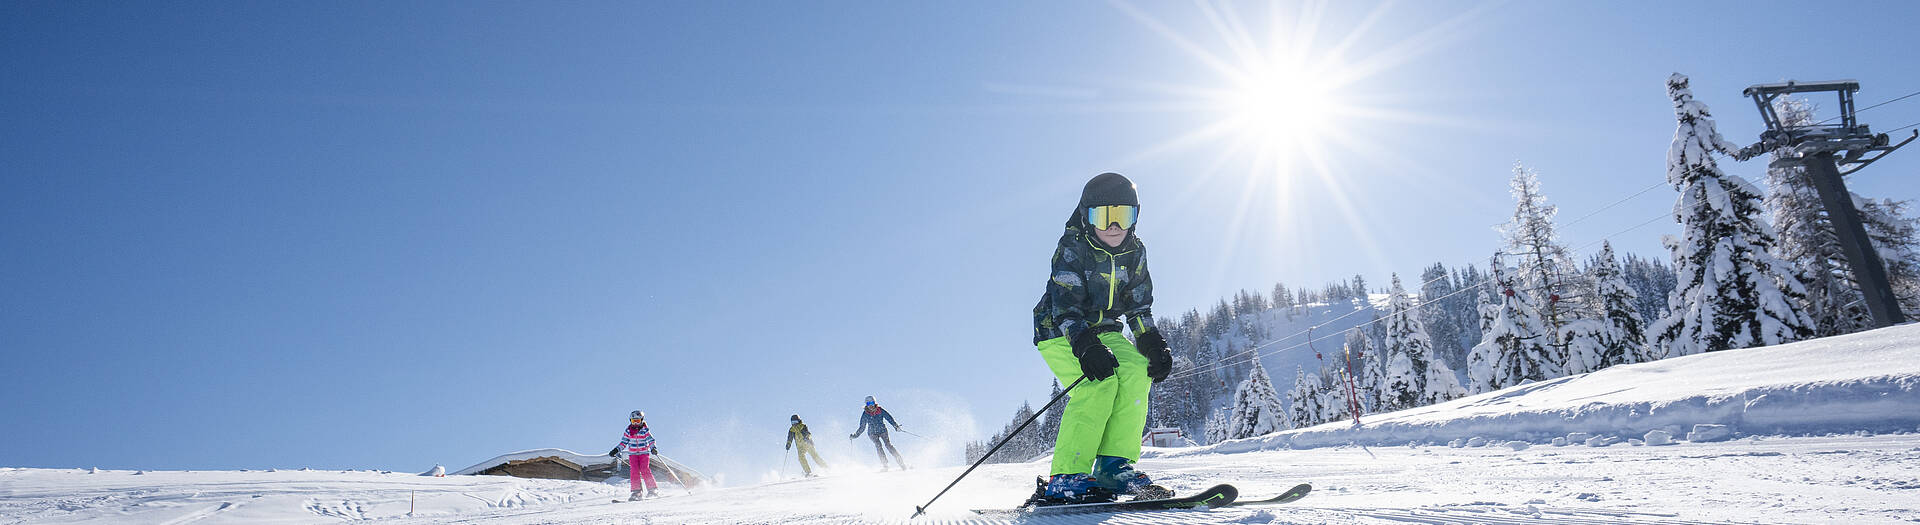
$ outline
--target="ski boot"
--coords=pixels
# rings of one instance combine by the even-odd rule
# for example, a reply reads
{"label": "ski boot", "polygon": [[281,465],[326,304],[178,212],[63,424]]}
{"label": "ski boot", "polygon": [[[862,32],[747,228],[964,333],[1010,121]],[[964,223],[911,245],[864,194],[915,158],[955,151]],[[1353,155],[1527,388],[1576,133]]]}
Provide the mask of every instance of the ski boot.
{"label": "ski boot", "polygon": [[1029,507],[1090,503],[1102,503],[1114,501],[1116,497],[1114,493],[1102,487],[1087,474],[1058,474],[1050,478],[1036,477],[1036,491],[1021,507]]}
{"label": "ski boot", "polygon": [[636,501],[640,501],[645,499],[645,491],[631,491],[630,497],[627,501],[631,502]]}
{"label": "ski boot", "polygon": [[1161,486],[1153,484],[1151,479],[1145,474],[1132,468],[1131,461],[1124,458],[1112,456],[1098,456],[1095,460],[1093,468],[1093,478],[1101,487],[1117,495],[1132,495],[1134,500],[1166,499],[1174,496],[1172,491]]}

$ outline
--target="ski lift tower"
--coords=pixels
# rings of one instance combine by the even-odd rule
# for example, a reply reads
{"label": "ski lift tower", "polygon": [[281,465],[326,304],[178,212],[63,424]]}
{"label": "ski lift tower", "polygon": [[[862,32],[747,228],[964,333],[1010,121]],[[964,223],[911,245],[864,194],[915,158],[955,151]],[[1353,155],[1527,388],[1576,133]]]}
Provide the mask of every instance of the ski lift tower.
{"label": "ski lift tower", "polygon": [[[1753,99],[1768,129],[1762,133],[1760,142],[1741,149],[1734,157],[1741,161],[1770,152],[1783,152],[1771,166],[1800,164],[1805,167],[1826,209],[1876,327],[1885,327],[1903,323],[1905,319],[1890,285],[1885,264],[1872,245],[1842,177],[1855,172],[1920,137],[1920,130],[1899,143],[1890,145],[1889,135],[1872,133],[1868,126],[1857,121],[1854,98],[1860,84],[1854,80],[1757,84],[1747,88],[1742,92]],[[1772,102],[1791,93],[1836,92],[1839,102],[1839,123],[1827,123],[1834,119],[1808,125],[1787,125],[1782,122]]]}

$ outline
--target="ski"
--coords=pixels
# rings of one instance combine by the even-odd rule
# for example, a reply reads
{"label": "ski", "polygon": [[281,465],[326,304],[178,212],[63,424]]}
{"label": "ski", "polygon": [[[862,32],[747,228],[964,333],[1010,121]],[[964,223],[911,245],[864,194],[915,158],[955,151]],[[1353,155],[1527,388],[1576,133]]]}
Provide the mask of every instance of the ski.
{"label": "ski", "polygon": [[1249,500],[1236,500],[1229,505],[1233,506],[1270,505],[1289,503],[1304,498],[1312,489],[1311,484],[1303,483],[1291,488],[1277,496],[1265,499]]}
{"label": "ski", "polygon": [[1174,498],[1041,506],[1012,509],[972,509],[977,514],[985,515],[1010,516],[1045,514],[1069,514],[1122,512],[1225,507],[1231,505],[1238,496],[1238,491],[1231,485],[1221,484],[1188,496]]}

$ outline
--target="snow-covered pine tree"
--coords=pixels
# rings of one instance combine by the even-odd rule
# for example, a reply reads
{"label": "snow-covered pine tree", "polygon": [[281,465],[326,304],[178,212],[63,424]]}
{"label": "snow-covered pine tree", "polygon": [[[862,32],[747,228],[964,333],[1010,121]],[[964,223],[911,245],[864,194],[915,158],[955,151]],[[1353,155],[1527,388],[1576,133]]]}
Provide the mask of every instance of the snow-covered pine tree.
{"label": "snow-covered pine tree", "polygon": [[1376,410],[1384,412],[1395,411],[1416,406],[1422,393],[1414,390],[1416,378],[1424,379],[1424,375],[1416,373],[1413,369],[1414,365],[1408,355],[1400,352],[1384,351],[1385,367],[1384,373],[1382,403]]}
{"label": "snow-covered pine tree", "polygon": [[1447,401],[1465,396],[1467,392],[1465,387],[1460,383],[1458,375],[1444,357],[1434,356],[1428,363],[1426,374],[1426,382],[1427,388],[1421,401],[1422,405],[1432,404]]}
{"label": "snow-covered pine tree", "polygon": [[[1436,352],[1430,352],[1427,356],[1422,372],[1422,396],[1416,405],[1424,405],[1442,402],[1466,395],[1465,389],[1460,383],[1457,375],[1447,358]],[[1410,329],[1416,337],[1425,337],[1427,328],[1421,323],[1418,309],[1408,310],[1413,325]],[[1394,282],[1394,295],[1401,295],[1399,283],[1396,275]],[[1390,337],[1393,330],[1389,328]]]}
{"label": "snow-covered pine tree", "polygon": [[1241,382],[1233,395],[1231,420],[1228,432],[1230,440],[1266,434],[1286,429],[1287,408],[1283,406],[1278,393],[1258,359],[1254,359],[1248,378]]}
{"label": "snow-covered pine tree", "polygon": [[1324,421],[1339,421],[1349,419],[1353,410],[1349,400],[1344,367],[1336,363],[1328,363],[1319,375],[1321,382],[1318,386],[1319,396],[1321,400],[1322,414],[1320,419]]}
{"label": "snow-covered pine tree", "polygon": [[1907,215],[1906,211],[1909,201],[1879,200],[1861,199],[1856,196],[1864,225],[1878,253],[1888,267],[1889,280],[1897,301],[1907,319],[1920,319],[1920,220]]}
{"label": "snow-covered pine tree", "polygon": [[1418,310],[1413,307],[1396,273],[1392,275],[1387,314],[1384,318],[1385,336],[1382,340],[1382,351],[1386,354],[1385,404],[1380,411],[1391,411],[1419,406],[1426,397],[1426,379],[1432,345]]}
{"label": "snow-covered pine tree", "polygon": [[1771,226],[1760,216],[1760,192],[1740,177],[1722,173],[1711,153],[1730,153],[1737,148],[1720,137],[1706,105],[1692,97],[1687,77],[1676,72],[1668,80],[1668,92],[1674,103],[1678,124],[1668,157],[1668,181],[1682,194],[1674,209],[1675,219],[1683,225],[1682,235],[1664,238],[1672,254],[1679,283],[1669,298],[1670,313],[1649,327],[1665,356],[1691,355],[1703,352],[1779,344],[1809,337],[1813,332],[1813,322],[1799,306],[1807,294],[1788,266],[1769,252],[1775,241]]}
{"label": "snow-covered pine tree", "polygon": [[1590,372],[1601,368],[1600,362],[1612,339],[1607,324],[1602,321],[1593,319],[1577,319],[1565,322],[1557,333],[1561,340],[1556,346],[1564,355],[1565,361],[1561,375],[1572,375]]}
{"label": "snow-covered pine tree", "polygon": [[1052,446],[1053,440],[1043,439],[1040,427],[1029,425],[1016,434],[1012,432],[1019,426],[1035,415],[1030,403],[1023,402],[1009,423],[987,441],[967,444],[965,451],[969,462],[976,461],[1004,439],[1006,443],[986,462],[993,463],[1024,462],[1032,459]]}
{"label": "snow-covered pine tree", "polygon": [[1302,428],[1319,424],[1324,422],[1322,405],[1318,391],[1319,379],[1318,375],[1305,373],[1303,369],[1297,368],[1295,387],[1289,392],[1289,399],[1295,419],[1293,428]]}
{"label": "snow-covered pine tree", "polygon": [[1231,410],[1227,407],[1217,407],[1211,412],[1206,421],[1204,433],[1204,439],[1206,444],[1218,443],[1230,439],[1228,430],[1231,425]]}
{"label": "snow-covered pine tree", "polygon": [[1665,317],[1667,313],[1667,299],[1678,283],[1674,270],[1659,258],[1644,258],[1630,253],[1625,255],[1623,269],[1628,284],[1635,292],[1638,297],[1635,307],[1643,319],[1649,322]]}
{"label": "snow-covered pine tree", "polygon": [[1323,292],[1326,302],[1330,305],[1344,301],[1350,301],[1352,296],[1349,288],[1347,284],[1337,282],[1326,285]]}
{"label": "snow-covered pine tree", "polygon": [[1426,323],[1426,327],[1432,339],[1434,355],[1445,359],[1450,363],[1464,363],[1465,346],[1461,338],[1461,325],[1455,317],[1460,310],[1453,307],[1456,301],[1468,294],[1452,295],[1458,288],[1451,274],[1443,264],[1436,263],[1421,273],[1422,283],[1419,308]]}
{"label": "snow-covered pine tree", "polygon": [[[1052,442],[1044,442],[1039,428],[1029,425],[1017,432],[1008,447],[1011,453],[1007,459],[1016,462],[1029,461],[1051,446]],[[1029,402],[1023,402],[1022,406],[1018,409],[1009,423],[1008,430],[1011,431],[1035,416],[1035,412]]]}
{"label": "snow-covered pine tree", "polygon": [[1493,274],[1503,298],[1481,342],[1469,352],[1469,392],[1474,394],[1487,392],[1519,384],[1528,380],[1538,381],[1558,376],[1548,374],[1557,370],[1548,369],[1545,324],[1524,293],[1507,286],[1512,283],[1507,278],[1496,252],[1492,259]]}
{"label": "snow-covered pine tree", "polygon": [[[1852,275],[1844,250],[1811,176],[1799,161],[1781,162],[1799,155],[1784,147],[1772,152],[1766,179],[1768,190],[1763,202],[1772,219],[1777,238],[1770,251],[1775,257],[1790,264],[1795,275],[1807,292],[1799,304],[1813,322],[1813,336],[1820,337],[1856,332],[1872,326],[1872,320]],[[1802,99],[1778,99],[1774,107],[1784,126],[1809,126],[1815,123],[1814,106]]]}
{"label": "snow-covered pine tree", "polygon": [[[1056,442],[1066,403],[1059,402],[1050,407],[1041,418],[1039,436],[1042,441],[1049,444]],[[1062,392],[1062,387],[1057,379],[1053,379],[1049,399],[1057,399]],[[1177,424],[1179,419],[1162,415],[1162,420]]]}
{"label": "snow-covered pine tree", "polygon": [[1487,285],[1489,278],[1487,274],[1479,272],[1475,266],[1469,264],[1454,271],[1454,280],[1459,289],[1473,289],[1474,291],[1459,293],[1448,300],[1453,302],[1448,308],[1454,311],[1454,320],[1458,327],[1462,345],[1462,353],[1454,363],[1466,363],[1465,350],[1481,340],[1482,326],[1479,315],[1481,299],[1490,287]]}
{"label": "snow-covered pine tree", "polygon": [[[1543,318],[1549,341],[1560,341],[1559,329],[1572,320],[1596,317],[1589,306],[1592,286],[1578,270],[1568,249],[1559,242],[1553,220],[1557,213],[1557,206],[1546,203],[1536,172],[1516,163],[1510,186],[1517,205],[1511,220],[1501,228],[1508,253],[1517,257],[1518,275],[1514,276],[1514,288],[1534,300]],[[1548,360],[1563,370],[1568,360],[1568,348],[1561,344],[1551,344]],[[1548,377],[1559,377],[1560,372]]]}
{"label": "snow-covered pine tree", "polygon": [[1607,326],[1607,337],[1603,351],[1599,357],[1595,370],[1617,365],[1643,362],[1651,360],[1645,337],[1644,318],[1640,316],[1637,306],[1638,298],[1634,289],[1627,284],[1624,273],[1616,260],[1609,241],[1603,241],[1600,253],[1595,256],[1589,267],[1589,274],[1596,287],[1596,303],[1602,312],[1602,320]]}
{"label": "snow-covered pine tree", "polygon": [[1365,332],[1357,327],[1347,331],[1343,348],[1343,361],[1351,358],[1355,377],[1355,390],[1362,405],[1363,413],[1384,411],[1383,392],[1383,378],[1385,374],[1380,353]]}
{"label": "snow-covered pine tree", "polygon": [[1479,288],[1478,299],[1476,309],[1477,331],[1482,334],[1481,340],[1484,340],[1484,333],[1491,329],[1498,316],[1500,301],[1495,299],[1504,285],[1503,273],[1497,268],[1492,271],[1488,281]]}

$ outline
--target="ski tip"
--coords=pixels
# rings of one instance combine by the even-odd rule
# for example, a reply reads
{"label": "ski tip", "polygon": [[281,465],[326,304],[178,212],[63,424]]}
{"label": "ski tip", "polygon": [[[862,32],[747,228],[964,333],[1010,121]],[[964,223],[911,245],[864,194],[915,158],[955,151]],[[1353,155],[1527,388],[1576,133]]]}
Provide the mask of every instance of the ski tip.
{"label": "ski tip", "polygon": [[1204,500],[1203,503],[1210,507],[1216,507],[1230,505],[1237,500],[1239,494],[1237,488],[1231,485],[1226,484],[1222,484],[1214,487],[1209,490],[1223,497],[1223,499],[1212,499]]}

